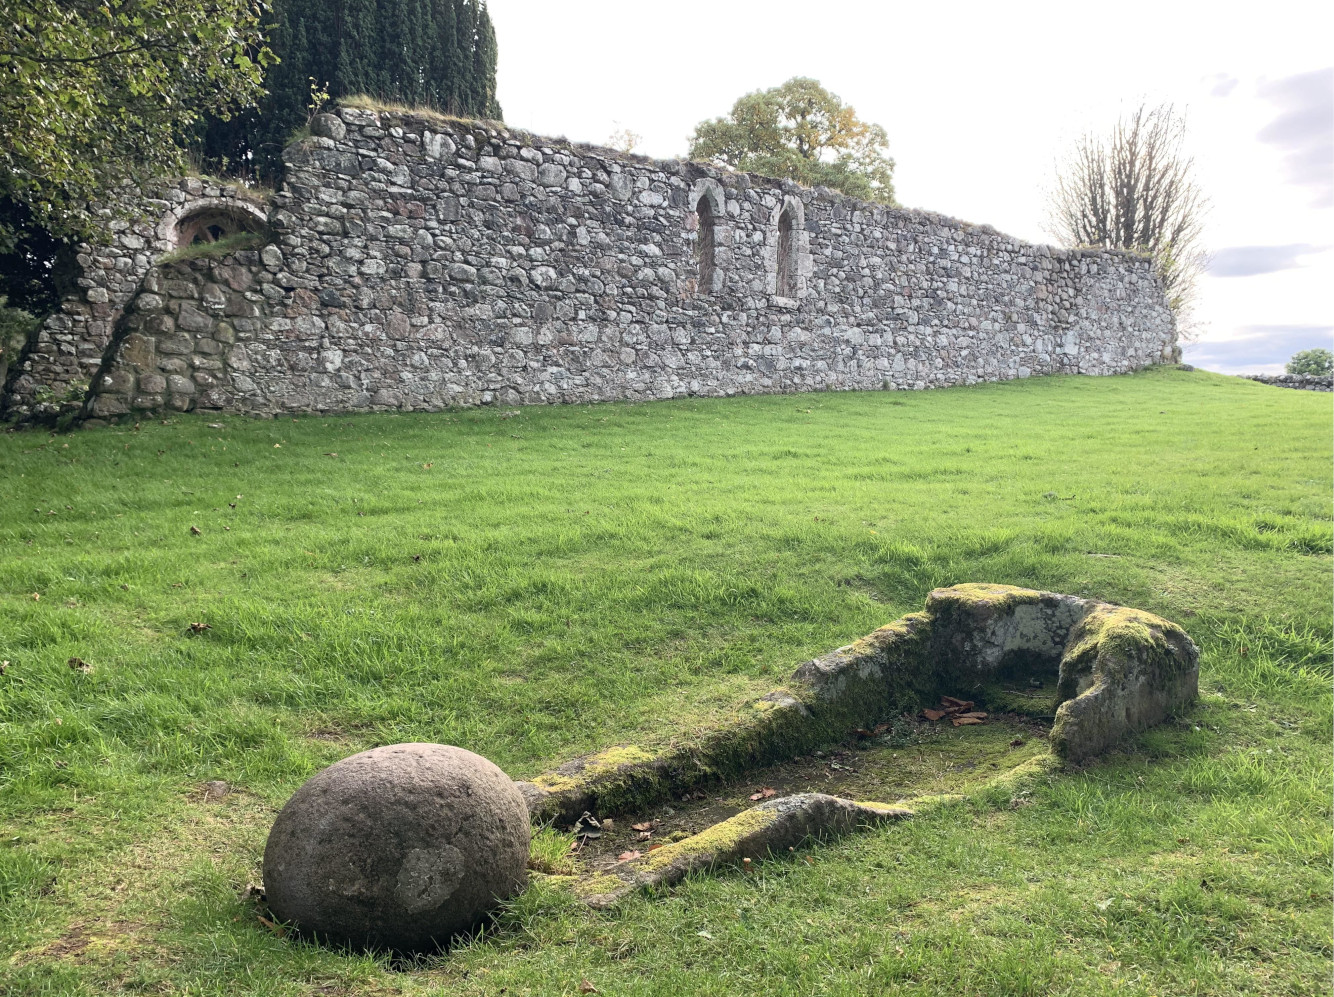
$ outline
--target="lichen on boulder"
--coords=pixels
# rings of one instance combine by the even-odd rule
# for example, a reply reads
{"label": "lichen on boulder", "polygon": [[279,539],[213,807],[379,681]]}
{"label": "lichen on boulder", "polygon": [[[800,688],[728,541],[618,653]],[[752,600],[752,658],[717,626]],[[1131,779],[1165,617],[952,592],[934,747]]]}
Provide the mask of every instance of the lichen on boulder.
{"label": "lichen on boulder", "polygon": [[383,746],[353,755],[319,772],[299,788],[279,813],[266,844],[263,863],[268,907],[276,920],[291,923],[304,935],[336,945],[411,952],[430,951],[485,922],[500,903],[521,891],[525,880],[531,830],[523,802],[510,779],[490,761],[458,747],[422,742]]}

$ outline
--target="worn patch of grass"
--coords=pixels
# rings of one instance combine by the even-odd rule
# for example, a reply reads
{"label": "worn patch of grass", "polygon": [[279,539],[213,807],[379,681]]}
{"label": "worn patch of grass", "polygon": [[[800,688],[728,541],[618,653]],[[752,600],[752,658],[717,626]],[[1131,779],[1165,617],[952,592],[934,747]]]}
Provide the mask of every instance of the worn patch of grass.
{"label": "worn patch of grass", "polygon": [[[854,393],[269,421],[196,416],[54,437],[29,431],[0,436],[0,724],[0,993],[378,994],[572,993],[582,977],[606,993],[1304,994],[1330,974],[1331,415],[1327,398],[1199,373],[1157,371],[1114,379],[1059,378],[922,393]],[[1083,594],[1139,607],[1180,622],[1203,647],[1201,705],[1078,774],[1034,776],[1022,791],[981,791],[918,819],[738,872],[729,871],[593,914],[556,885],[540,882],[509,906],[495,929],[452,953],[408,966],[291,942],[261,925],[244,886],[257,880],[267,824],[296,786],[320,767],[363,748],[402,740],[448,741],[484,753],[518,778],[614,743],[661,744],[725,706],[778,685],[797,664],[918,607],[932,586],[985,580]],[[219,778],[237,791],[207,800],[201,783]]]}

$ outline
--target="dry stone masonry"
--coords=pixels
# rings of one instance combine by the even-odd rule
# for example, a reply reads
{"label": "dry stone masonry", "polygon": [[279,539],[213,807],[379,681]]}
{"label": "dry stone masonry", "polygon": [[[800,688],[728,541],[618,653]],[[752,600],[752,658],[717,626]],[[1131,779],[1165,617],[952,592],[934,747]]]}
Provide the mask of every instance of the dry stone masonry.
{"label": "dry stone masonry", "polygon": [[[315,118],[311,136],[288,146],[286,181],[264,210],[238,192],[192,179],[141,206],[147,221],[112,221],[114,243],[82,254],[80,292],[50,319],[10,380],[3,402],[11,417],[51,416],[81,404],[83,415],[104,419],[157,410],[211,409],[260,414],[658,398],[839,389],[918,389],[1052,373],[1115,374],[1178,358],[1173,320],[1149,260],[1117,252],[1052,250],[938,215],[869,205],[830,191],[678,161],[653,161],[457,120],[346,108]],[[210,229],[210,217],[272,237],[264,246],[161,263],[161,254]]]}
{"label": "dry stone masonry", "polygon": [[1284,373],[1275,375],[1256,374],[1241,375],[1247,379],[1268,385],[1304,390],[1323,392],[1329,392],[1334,391],[1334,378],[1329,375],[1291,374]]}

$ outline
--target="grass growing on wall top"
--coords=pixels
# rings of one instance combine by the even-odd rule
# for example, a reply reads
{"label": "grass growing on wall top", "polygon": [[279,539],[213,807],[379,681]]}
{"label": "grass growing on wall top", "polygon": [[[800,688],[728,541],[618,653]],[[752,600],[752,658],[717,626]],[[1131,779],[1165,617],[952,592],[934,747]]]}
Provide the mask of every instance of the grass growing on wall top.
{"label": "grass growing on wall top", "polygon": [[[199,415],[55,437],[28,431],[0,436],[0,720],[0,993],[571,994],[585,977],[603,993],[1300,994],[1329,975],[1331,432],[1328,398],[1200,373],[1157,371],[1120,378],[1054,378],[918,393],[851,393],[266,421]],[[575,754],[621,743],[655,746],[737,700],[780,684],[797,664],[916,609],[933,586],[985,580],[1076,593],[1143,608],[1181,623],[1203,648],[1200,708],[1087,771],[973,798],[943,813],[735,873],[689,881],[679,890],[598,915],[542,885],[519,898],[494,937],[408,971],[275,938],[245,899],[275,809],[316,769],[365,747],[413,739],[455,743],[487,755],[515,776],[530,776]],[[916,762],[950,773],[954,758],[938,744],[908,744]],[[238,791],[207,803],[200,786],[220,778]]]}
{"label": "grass growing on wall top", "polygon": [[241,250],[256,249],[271,241],[264,233],[238,232],[223,237],[212,242],[198,242],[175,249],[162,255],[157,262],[161,264],[201,259],[219,259]]}

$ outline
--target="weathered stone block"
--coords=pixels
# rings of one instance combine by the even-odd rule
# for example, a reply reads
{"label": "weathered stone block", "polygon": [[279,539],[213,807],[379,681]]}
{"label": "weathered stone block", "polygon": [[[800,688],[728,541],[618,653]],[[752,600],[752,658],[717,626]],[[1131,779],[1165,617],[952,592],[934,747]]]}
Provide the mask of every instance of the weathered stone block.
{"label": "weathered stone block", "polygon": [[126,414],[130,411],[128,401],[122,396],[110,394],[100,394],[94,397],[91,408],[92,413],[97,417],[106,418]]}
{"label": "weathered stone block", "polygon": [[135,377],[132,371],[124,367],[119,367],[111,370],[101,376],[97,388],[99,393],[116,394],[129,394],[135,387]]}
{"label": "weathered stone block", "polygon": [[325,113],[314,115],[310,123],[310,131],[312,135],[326,138],[336,141],[341,141],[346,137],[347,131],[346,126],[336,115]]}
{"label": "weathered stone block", "polygon": [[156,365],[155,338],[137,333],[131,333],[125,337],[120,348],[119,355],[121,360],[141,370],[152,370]]}
{"label": "weathered stone block", "polygon": [[176,323],[180,329],[190,332],[207,332],[211,330],[215,321],[213,317],[202,311],[189,302],[182,302],[176,318]]}
{"label": "weathered stone block", "polygon": [[564,167],[553,163],[545,163],[538,168],[538,182],[542,185],[548,187],[563,187],[567,177],[567,172]]}
{"label": "weathered stone block", "polygon": [[159,338],[156,342],[158,354],[181,355],[188,355],[194,351],[194,343],[189,337],[175,336],[176,337]]}

